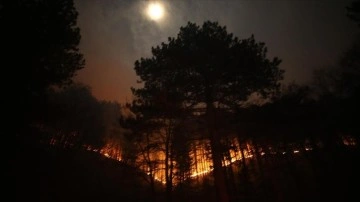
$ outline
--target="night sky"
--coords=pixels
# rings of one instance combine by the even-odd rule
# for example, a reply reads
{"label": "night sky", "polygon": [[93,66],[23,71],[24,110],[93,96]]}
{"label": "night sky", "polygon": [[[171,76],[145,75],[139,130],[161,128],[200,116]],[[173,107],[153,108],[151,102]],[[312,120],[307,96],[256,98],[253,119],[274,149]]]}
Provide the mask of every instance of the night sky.
{"label": "night sky", "polygon": [[121,103],[131,100],[130,86],[136,86],[137,78],[133,67],[134,62],[141,57],[149,57],[151,48],[167,40],[168,36],[175,37],[181,26],[185,26],[188,21],[194,22],[200,25],[206,20],[217,21],[222,25],[226,25],[229,32],[240,38],[247,38],[254,34],[256,40],[265,42],[269,51],[267,56],[272,57],[276,56],[283,60],[280,68],[286,70],[284,82],[294,81],[301,84],[310,82],[312,71],[316,68],[325,67],[333,65],[344,51],[350,46],[354,39],[358,30],[357,25],[346,17],[346,6],[350,4],[351,0],[288,0],[253,0],[204,0],[188,1],[184,0],[162,1],[165,9],[164,17],[158,21],[151,20],[146,13],[146,9],[150,1],[122,0],[75,0],[76,6],[79,13],[78,22],[82,37],[80,48],[86,59],[86,65],[84,69],[79,71],[76,80],[90,86],[94,95],[101,100],[117,101]]}

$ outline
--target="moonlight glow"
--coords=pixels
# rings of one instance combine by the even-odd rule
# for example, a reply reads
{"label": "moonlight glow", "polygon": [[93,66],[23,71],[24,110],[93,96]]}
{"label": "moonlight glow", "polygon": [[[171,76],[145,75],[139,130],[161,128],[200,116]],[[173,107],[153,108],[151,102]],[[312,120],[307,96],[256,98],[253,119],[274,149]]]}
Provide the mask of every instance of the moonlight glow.
{"label": "moonlight glow", "polygon": [[159,20],[163,17],[164,13],[164,11],[163,6],[159,3],[155,2],[157,3],[150,3],[147,10],[148,16],[153,20]]}

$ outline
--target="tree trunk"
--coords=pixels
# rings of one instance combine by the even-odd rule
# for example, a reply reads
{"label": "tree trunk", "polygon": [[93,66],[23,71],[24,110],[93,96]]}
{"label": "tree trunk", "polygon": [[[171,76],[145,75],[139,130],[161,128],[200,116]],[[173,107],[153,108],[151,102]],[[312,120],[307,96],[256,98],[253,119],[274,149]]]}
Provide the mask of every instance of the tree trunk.
{"label": "tree trunk", "polygon": [[257,142],[256,138],[253,138],[253,146],[256,160],[259,173],[261,177],[263,177],[263,173],[262,158],[260,153],[259,152],[258,142]]}
{"label": "tree trunk", "polygon": [[241,154],[242,159],[241,160],[243,168],[244,169],[246,169],[247,168],[246,163],[245,155],[243,146],[242,145],[242,140],[241,142],[240,137],[238,137],[239,146]]}
{"label": "tree trunk", "polygon": [[214,180],[217,198],[217,201],[222,202],[227,202],[229,201],[229,197],[227,191],[224,172],[223,173],[222,166],[222,159],[221,144],[220,142],[221,138],[217,132],[216,127],[216,121],[214,107],[212,103],[208,103],[207,106],[207,119],[208,129],[210,141],[212,156],[213,165],[214,171],[213,169]]}
{"label": "tree trunk", "polygon": [[173,168],[172,163],[171,146],[171,122],[170,125],[165,135],[166,135],[165,149],[165,171],[166,189],[166,200],[167,202],[171,202],[172,200],[172,170]]}
{"label": "tree trunk", "polygon": [[[153,167],[150,156],[150,150],[148,149],[144,151],[142,148],[143,154],[143,156],[149,168],[150,186],[151,193],[152,197],[152,201],[156,202],[156,197],[155,180],[154,182],[155,176],[153,175],[155,175]],[[149,133],[146,133],[146,140],[147,146],[150,142],[150,140]]]}
{"label": "tree trunk", "polygon": [[157,201],[156,200],[156,192],[155,188],[154,175],[151,169],[150,172],[150,187],[152,199],[153,202]]}

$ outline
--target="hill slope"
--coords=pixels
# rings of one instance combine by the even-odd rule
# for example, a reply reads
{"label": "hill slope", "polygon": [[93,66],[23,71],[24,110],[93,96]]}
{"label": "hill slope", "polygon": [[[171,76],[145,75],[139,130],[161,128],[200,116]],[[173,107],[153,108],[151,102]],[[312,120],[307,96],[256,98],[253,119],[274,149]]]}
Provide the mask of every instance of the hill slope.
{"label": "hill slope", "polygon": [[43,145],[25,144],[19,143],[17,147],[16,157],[10,162],[12,167],[11,176],[15,181],[15,193],[16,201],[113,201],[148,201],[150,197],[149,189],[140,173],[133,169],[117,161],[109,159],[96,153],[76,150],[67,150],[45,147]]}

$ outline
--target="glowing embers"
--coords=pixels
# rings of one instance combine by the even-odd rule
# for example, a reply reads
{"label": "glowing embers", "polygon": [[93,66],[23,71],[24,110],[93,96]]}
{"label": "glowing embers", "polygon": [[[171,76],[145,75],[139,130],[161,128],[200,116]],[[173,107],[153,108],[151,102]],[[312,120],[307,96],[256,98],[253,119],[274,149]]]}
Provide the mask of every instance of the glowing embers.
{"label": "glowing embers", "polygon": [[201,141],[195,141],[192,145],[192,150],[191,150],[189,155],[192,163],[191,165],[190,172],[190,177],[194,177],[206,175],[208,173],[212,171],[212,161],[210,157],[211,155],[209,149],[209,141],[205,140]]}
{"label": "glowing embers", "polygon": [[74,146],[74,142],[76,142],[77,138],[77,133],[75,132],[67,133],[57,132],[59,133],[54,133],[56,134],[52,136],[49,142],[51,146],[59,146],[65,148],[70,148]]}
{"label": "glowing embers", "polygon": [[[210,146],[210,142],[207,140],[199,140],[193,142],[189,154],[190,160],[191,162],[188,175],[187,176],[192,178],[199,177],[209,174],[213,170],[213,166],[211,157]],[[136,160],[136,163],[139,167],[142,170],[157,181],[166,184],[165,175],[165,153],[160,150],[150,152],[147,156],[139,155]],[[122,155],[121,148],[117,145],[111,143],[107,143],[99,152],[106,157],[120,161],[122,160],[121,155]],[[244,159],[241,155],[240,148],[238,143],[235,138],[232,142],[232,148],[229,152],[228,160],[223,159],[223,166],[227,166],[236,161]],[[244,158],[250,158],[254,156],[251,153],[251,146],[247,143],[243,152],[244,154]],[[89,146],[86,147],[86,149],[92,151],[94,150]],[[178,163],[174,161],[172,163],[174,166]],[[175,168],[172,172],[176,173],[178,172]],[[176,179],[172,183],[177,184]]]}
{"label": "glowing embers", "polygon": [[[212,158],[211,160],[210,142],[207,140],[199,140],[195,141],[191,144],[191,148],[189,152],[190,162],[191,160],[189,171],[186,175],[191,178],[201,177],[210,173],[213,169]],[[164,184],[166,183],[165,176],[165,153],[162,151],[154,151],[148,154],[146,159],[144,159],[144,156],[138,156],[137,163],[143,171],[156,180]],[[243,159],[241,155],[240,148],[235,138],[232,142],[232,150],[229,150],[229,160],[223,160],[223,166],[227,166],[236,161]],[[250,145],[248,143],[245,150],[244,148],[244,158],[250,158],[254,156],[251,153]],[[177,162],[173,160],[172,164],[176,167]],[[174,173],[180,173],[175,169],[171,171]],[[174,184],[178,183],[175,177],[173,181]],[[151,170],[149,166],[149,165],[151,165]]]}
{"label": "glowing embers", "polygon": [[207,174],[213,170],[211,167],[210,169],[206,170],[203,171],[198,173],[198,172],[193,173],[189,176],[193,178],[194,177],[203,176]]}
{"label": "glowing embers", "polygon": [[[230,148],[233,148],[229,150],[229,157],[223,161],[223,166],[227,166],[230,165],[230,164],[243,159],[243,158],[241,154],[240,146],[237,140],[235,139],[231,140],[232,144]],[[253,157],[252,150],[250,144],[246,144],[246,149],[243,150],[245,160],[247,158],[251,158]]]}
{"label": "glowing embers", "polygon": [[115,145],[110,143],[107,143],[99,152],[103,155],[108,158],[114,159],[120,161],[122,160],[122,154],[121,149],[119,145]]}
{"label": "glowing embers", "polygon": [[344,145],[349,146],[356,146],[357,144],[356,139],[354,137],[350,136],[342,136],[342,140]]}

